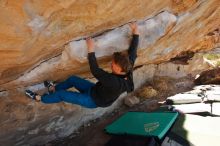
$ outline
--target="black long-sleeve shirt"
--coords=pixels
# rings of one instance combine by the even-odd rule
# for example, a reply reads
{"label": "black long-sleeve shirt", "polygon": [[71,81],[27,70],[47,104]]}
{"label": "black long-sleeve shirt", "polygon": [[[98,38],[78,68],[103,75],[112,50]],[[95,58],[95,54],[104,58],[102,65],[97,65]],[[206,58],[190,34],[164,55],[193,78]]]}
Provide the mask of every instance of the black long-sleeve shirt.
{"label": "black long-sleeve shirt", "polygon": [[[133,75],[132,71],[131,71],[125,75],[118,75],[111,73],[109,73],[100,68],[99,67],[96,60],[95,54],[96,53],[92,52],[88,54],[88,58],[91,72],[93,75],[98,81],[92,88],[91,91],[91,95],[97,106],[101,107],[105,107],[111,105],[120,95],[121,94],[126,91],[129,92],[133,91],[134,87],[133,80]],[[133,36],[129,49],[128,48],[129,59],[132,65],[133,66],[137,56],[137,50],[139,39],[139,35],[133,35]]]}

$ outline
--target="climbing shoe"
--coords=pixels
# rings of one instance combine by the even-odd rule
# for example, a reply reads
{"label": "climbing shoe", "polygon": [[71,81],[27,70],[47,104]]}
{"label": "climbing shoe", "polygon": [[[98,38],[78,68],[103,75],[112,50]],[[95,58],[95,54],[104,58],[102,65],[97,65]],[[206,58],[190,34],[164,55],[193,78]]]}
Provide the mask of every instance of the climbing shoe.
{"label": "climbing shoe", "polygon": [[35,93],[30,90],[25,90],[25,94],[30,98],[34,100],[36,100],[36,96],[39,95]]}
{"label": "climbing shoe", "polygon": [[49,93],[53,93],[55,91],[51,91],[51,89],[50,88],[55,86],[54,82],[52,81],[44,81],[44,86],[47,87]]}

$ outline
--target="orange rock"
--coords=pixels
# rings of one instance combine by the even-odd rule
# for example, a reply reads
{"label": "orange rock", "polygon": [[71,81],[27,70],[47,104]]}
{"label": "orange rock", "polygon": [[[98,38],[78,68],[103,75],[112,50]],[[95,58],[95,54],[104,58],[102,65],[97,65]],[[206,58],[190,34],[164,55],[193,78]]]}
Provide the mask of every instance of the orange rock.
{"label": "orange rock", "polygon": [[[75,40],[100,33],[109,29],[115,28],[134,20],[141,20],[155,16],[162,11],[166,10],[178,16],[177,24],[174,24],[167,29],[165,35],[149,47],[140,49],[136,65],[140,65],[148,63],[160,63],[166,61],[185,51],[211,50],[219,41],[219,35],[209,36],[208,34],[219,28],[219,0],[205,1],[204,2],[193,0],[154,1],[150,2],[146,0],[140,0],[129,2],[125,0],[118,1],[116,0],[106,3],[106,1],[77,1],[73,0],[69,1],[57,1],[53,0],[43,1],[23,1],[0,1],[1,12],[0,17],[0,56],[1,60],[0,65],[0,89],[3,90],[12,87],[30,85],[41,82],[46,79],[61,80],[72,74],[76,74],[89,77],[89,69],[86,62],[81,63],[73,58],[61,64],[52,63],[50,67],[51,72],[47,73],[42,70],[37,70],[36,67],[46,61],[50,60],[56,56],[64,58],[65,54],[64,49],[69,41]],[[25,81],[15,80],[32,70],[38,72],[38,77],[33,77]],[[108,68],[107,64],[110,58],[106,57],[100,60],[101,66]]]}

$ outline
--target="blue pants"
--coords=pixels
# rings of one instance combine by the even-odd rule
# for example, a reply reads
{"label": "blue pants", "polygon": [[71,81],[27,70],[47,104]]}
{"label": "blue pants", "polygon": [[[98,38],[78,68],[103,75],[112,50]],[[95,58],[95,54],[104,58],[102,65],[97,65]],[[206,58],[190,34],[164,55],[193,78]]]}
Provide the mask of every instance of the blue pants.
{"label": "blue pants", "polygon": [[[44,103],[57,103],[63,101],[70,103],[76,104],[89,108],[96,108],[97,106],[93,100],[90,93],[91,93],[91,87],[95,85],[95,84],[88,81],[79,77],[75,76],[72,76],[66,80],[65,81],[60,83],[55,86],[56,91],[54,93],[50,94],[45,94],[41,97],[41,101]],[[74,87],[80,92],[67,91],[67,89],[72,88],[70,87]]]}

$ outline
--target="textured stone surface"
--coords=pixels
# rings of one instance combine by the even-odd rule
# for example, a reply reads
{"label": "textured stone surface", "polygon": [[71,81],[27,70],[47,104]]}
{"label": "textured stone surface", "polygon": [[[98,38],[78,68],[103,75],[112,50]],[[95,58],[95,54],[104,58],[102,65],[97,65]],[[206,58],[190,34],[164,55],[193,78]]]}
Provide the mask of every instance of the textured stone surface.
{"label": "textured stone surface", "polygon": [[4,98],[0,101],[0,111],[1,109],[0,117],[1,115],[0,124],[1,122],[0,131],[1,131],[0,136],[0,142],[6,146],[17,145],[30,145],[43,144],[51,140],[68,135],[81,126],[85,124],[90,120],[95,119],[101,116],[105,113],[110,113],[114,109],[120,105],[122,101],[119,99],[117,103],[113,104],[110,108],[106,108],[86,109],[79,106],[75,106],[71,104],[63,103],[47,105],[29,100],[20,100],[22,99],[26,99],[23,94],[10,97]]}
{"label": "textured stone surface", "polygon": [[134,107],[133,106],[138,104],[139,102],[140,104],[140,99],[135,96],[129,96],[124,99],[124,104],[130,107]]}
{"label": "textured stone surface", "polygon": [[195,86],[192,90],[185,92],[180,93],[173,96],[168,97],[167,100],[169,100],[169,102],[175,104],[173,105],[172,105],[175,109],[181,112],[186,113],[206,112],[208,112],[211,114],[220,115],[220,107],[218,102],[220,101],[220,90],[219,92],[220,87],[219,85],[215,85],[213,84],[211,85],[205,85]]}
{"label": "textured stone surface", "polygon": [[195,79],[195,84],[199,85],[210,84],[219,84],[220,82],[220,68],[214,68],[216,69],[207,70],[203,72],[199,75],[198,75],[199,77]]}
{"label": "textured stone surface", "polygon": [[[87,52],[85,40],[79,40],[77,41],[72,41],[66,45],[64,50],[61,56],[52,59],[39,65],[36,68],[25,74],[13,82],[6,84],[6,86],[12,85],[14,86],[22,84],[28,84],[32,83],[37,80],[38,81],[43,79],[45,80],[49,78],[55,80],[62,74],[68,73],[69,75],[71,69],[78,73],[83,71],[88,73]],[[170,27],[174,25],[176,21],[176,16],[167,12],[163,12],[148,20],[144,21],[140,21],[138,26],[140,31],[140,43],[139,48],[145,48],[151,45],[166,33]],[[129,46],[130,39],[131,35],[128,25],[123,26],[105,33],[94,38],[96,46],[95,51],[97,57],[103,57],[108,56],[113,54],[113,52],[126,50]],[[62,70],[61,72],[58,70]]]}
{"label": "textured stone surface", "polygon": [[[46,79],[60,81],[72,74],[79,75],[86,78],[91,78],[87,62],[85,58],[86,54],[85,43],[83,39],[88,36],[93,37],[97,43],[96,50],[100,66],[109,71],[110,55],[115,51],[127,50],[130,38],[130,32],[126,23],[137,20],[141,31],[141,40],[138,52],[138,57],[134,74],[135,88],[139,87],[147,80],[151,81],[154,76],[170,76],[178,79],[185,76],[195,77],[200,72],[213,67],[203,59],[203,53],[195,53],[192,58],[186,56],[188,64],[178,63],[178,57],[187,52],[207,51],[219,47],[220,7],[220,0],[214,0],[138,0],[134,1],[122,0],[114,0],[110,1],[102,0],[87,1],[81,0],[22,0],[18,1],[8,0],[1,0],[0,3],[0,56],[1,60],[0,65],[0,105],[0,143],[7,145],[31,145],[38,144],[67,135],[89,120],[93,119],[113,110],[120,105],[120,99],[112,106],[108,108],[99,108],[92,110],[85,109],[74,105],[61,103],[50,105],[45,105],[41,103],[36,103],[26,98],[23,94],[25,88],[30,88],[34,90],[43,90],[42,81]],[[185,86],[188,84],[182,83],[177,86]],[[174,65],[173,58],[177,59]]]}
{"label": "textured stone surface", "polygon": [[157,90],[156,90],[151,86],[144,86],[146,87],[142,88],[138,91],[137,90],[137,94],[138,98],[143,99],[141,100],[150,99],[157,96],[158,94]]}
{"label": "textured stone surface", "polygon": [[[16,86],[26,86],[41,82],[46,79],[61,80],[72,74],[79,74],[86,77],[90,76],[87,63],[81,59],[85,54],[85,47],[82,38],[89,36],[97,36],[98,46],[97,48],[98,56],[109,56],[114,51],[123,50],[127,49],[127,39],[128,32],[126,23],[138,19],[143,28],[141,32],[143,35],[140,47],[138,59],[136,65],[151,63],[157,63],[169,60],[184,51],[191,50],[191,51],[208,50],[216,47],[219,43],[219,0],[206,1],[186,0],[182,1],[176,0],[155,1],[141,0],[133,1],[129,2],[125,0],[116,1],[116,0],[110,2],[99,0],[84,2],[86,1],[57,1],[53,0],[43,1],[24,1],[15,2],[5,0],[0,3],[1,10],[0,21],[1,36],[0,56],[2,60],[0,63],[0,88],[3,90]],[[100,58],[103,67],[108,68],[109,57]],[[172,16],[167,15],[160,17],[162,13],[168,13]],[[108,30],[110,31],[100,36],[99,34]],[[123,26],[114,30],[114,28],[121,26]],[[79,52],[78,49],[83,50]]]}
{"label": "textured stone surface", "polygon": [[[170,5],[170,1],[155,1],[151,3],[146,0],[144,1],[140,0],[127,2],[127,0],[119,0],[107,1],[103,0],[87,1],[80,0],[78,1],[73,0],[69,1],[65,0],[65,2],[61,1],[51,0],[46,1],[40,0],[41,1],[36,0],[32,1],[30,0],[14,1],[3,0],[0,4],[1,10],[0,20],[1,20],[0,26],[1,34],[1,56],[2,60],[0,64],[1,68],[0,73],[1,73],[0,80],[1,84],[15,79],[25,72],[29,71],[44,61],[54,57],[54,56],[61,55],[65,45],[70,41],[79,39],[86,36],[90,36],[124,24],[130,21],[139,19],[148,18],[156,14],[166,7]],[[73,69],[77,69],[80,65],[73,67]],[[80,64],[75,61],[74,60],[75,64]],[[77,73],[77,71],[73,71],[72,73]]]}

